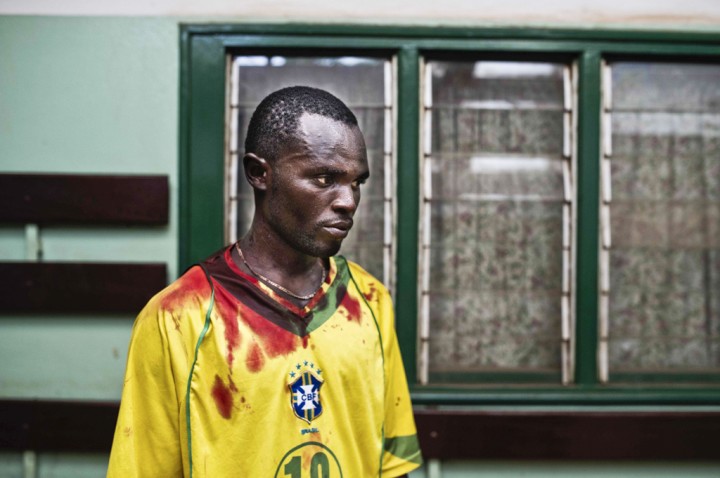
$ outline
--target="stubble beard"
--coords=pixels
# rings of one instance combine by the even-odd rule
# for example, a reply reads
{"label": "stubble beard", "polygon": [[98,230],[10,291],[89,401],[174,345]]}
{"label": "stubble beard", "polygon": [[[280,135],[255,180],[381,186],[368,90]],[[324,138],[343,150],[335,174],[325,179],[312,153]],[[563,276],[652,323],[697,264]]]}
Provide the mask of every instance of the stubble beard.
{"label": "stubble beard", "polygon": [[323,243],[317,239],[322,233],[322,226],[318,224],[314,224],[311,229],[298,231],[289,226],[282,220],[283,214],[293,214],[292,209],[282,201],[272,200],[276,197],[277,187],[275,182],[271,187],[272,196],[268,201],[268,222],[271,228],[281,240],[297,251],[308,256],[326,259],[337,254],[342,244],[342,240],[337,240]]}

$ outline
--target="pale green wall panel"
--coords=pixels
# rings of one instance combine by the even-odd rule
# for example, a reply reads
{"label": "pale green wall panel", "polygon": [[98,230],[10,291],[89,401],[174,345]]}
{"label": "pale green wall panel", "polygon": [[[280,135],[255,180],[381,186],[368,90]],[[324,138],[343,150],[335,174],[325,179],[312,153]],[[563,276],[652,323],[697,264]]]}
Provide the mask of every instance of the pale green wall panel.
{"label": "pale green wall panel", "polygon": [[164,227],[126,228],[82,228],[66,229],[53,227],[41,229],[44,259],[50,261],[97,261],[166,262],[169,266],[174,258],[166,257],[169,239]]}
{"label": "pale green wall panel", "polygon": [[[47,238],[48,260],[115,260],[143,261],[149,258],[168,263],[171,278],[177,273],[177,216],[179,27],[176,20],[164,18],[29,17],[8,16],[0,18],[0,43],[2,50],[0,61],[0,172],[37,172],[131,174],[166,174],[170,180],[170,225],[158,228],[117,230],[112,228],[102,229],[97,234],[70,229],[66,235],[73,240],[60,240],[61,233]],[[14,259],[17,255],[17,242],[11,234],[0,234],[0,259]],[[107,254],[100,252],[114,232],[124,243],[121,254],[114,252],[118,245],[109,240]]]}
{"label": "pale green wall panel", "polygon": [[21,226],[6,226],[0,226],[0,260],[24,260],[26,256],[25,229]]}
{"label": "pale green wall panel", "polygon": [[0,44],[4,46],[0,75],[0,155],[3,159],[2,169],[17,171],[175,173],[177,160],[178,25],[169,19],[154,19],[31,17],[0,17]]}
{"label": "pale green wall panel", "polygon": [[[44,453],[38,453],[35,457],[35,478],[101,478],[106,476],[109,454]],[[0,452],[0,478],[27,478],[23,466],[23,453],[16,453]]]}
{"label": "pale green wall panel", "polygon": [[[176,20],[165,18],[27,17],[0,17],[0,172],[35,172],[168,175],[170,183],[170,221],[168,226],[144,227],[50,227],[39,230],[46,261],[96,261],[167,262],[170,280],[177,275],[177,214],[179,27]],[[1,397],[27,397],[117,400],[120,396],[127,347],[134,314],[121,317],[0,317],[0,393]],[[23,226],[1,226],[0,231],[0,260],[22,260],[26,257]]]}
{"label": "pale green wall panel", "polygon": [[20,453],[0,451],[0,477],[7,478],[23,478],[23,467],[22,454]]}
{"label": "pale green wall panel", "polygon": [[99,318],[91,316],[80,318],[62,316],[50,318],[0,319],[0,383],[0,398],[17,397],[41,397],[46,398],[116,400],[120,397],[129,340],[133,317]]}
{"label": "pale green wall panel", "polygon": [[109,457],[109,454],[71,454],[43,453],[38,456],[37,478],[101,478],[106,476]]}

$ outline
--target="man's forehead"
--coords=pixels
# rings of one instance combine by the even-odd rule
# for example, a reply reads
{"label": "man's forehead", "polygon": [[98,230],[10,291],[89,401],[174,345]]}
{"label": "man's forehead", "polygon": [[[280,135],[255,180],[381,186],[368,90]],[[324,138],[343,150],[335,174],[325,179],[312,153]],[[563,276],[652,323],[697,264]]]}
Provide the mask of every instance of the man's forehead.
{"label": "man's forehead", "polygon": [[348,124],[330,117],[314,114],[305,113],[300,119],[296,133],[288,144],[290,151],[299,148],[304,149],[308,152],[318,152],[327,148],[341,148],[358,153],[365,151],[365,143],[362,133],[357,125]]}
{"label": "man's forehead", "polygon": [[350,125],[332,118],[314,114],[305,115],[299,126],[297,136],[286,143],[282,153],[278,156],[279,163],[301,165],[310,168],[318,168],[324,171],[332,171],[339,174],[343,173],[359,176],[368,174],[368,164],[366,148],[362,134],[356,125]]}
{"label": "man's forehead", "polygon": [[328,127],[332,128],[347,129],[355,129],[359,132],[360,130],[358,125],[345,122],[325,115],[314,113],[304,112],[298,119],[298,124],[296,130],[296,134],[300,134],[319,129],[323,130]]}

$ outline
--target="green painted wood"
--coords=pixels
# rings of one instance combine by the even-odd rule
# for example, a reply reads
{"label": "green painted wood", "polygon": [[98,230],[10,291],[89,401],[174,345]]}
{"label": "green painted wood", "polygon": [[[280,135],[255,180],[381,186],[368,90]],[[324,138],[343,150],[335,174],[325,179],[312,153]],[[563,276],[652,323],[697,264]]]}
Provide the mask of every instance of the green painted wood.
{"label": "green painted wood", "polygon": [[217,35],[221,36],[256,35],[266,36],[289,33],[301,39],[323,35],[333,35],[349,37],[365,36],[390,37],[406,40],[435,38],[469,40],[476,39],[489,39],[528,38],[536,40],[589,41],[604,41],[609,43],[648,42],[692,43],[705,42],[720,45],[720,34],[716,32],[645,30],[557,29],[559,28],[512,28],[413,26],[378,26],[347,24],[338,24],[328,25],[295,23],[291,24],[266,23],[262,24],[251,24],[221,24],[187,25],[183,27],[185,31],[194,34]]}
{"label": "green painted wood", "polygon": [[189,175],[190,166],[192,159],[189,149],[191,131],[190,108],[191,97],[190,76],[193,69],[190,53],[192,36],[188,28],[182,28],[180,32],[180,64],[179,101],[178,172],[178,271],[184,270],[190,262],[189,257],[190,213],[191,191],[189,187],[190,180]]}
{"label": "green painted wood", "polygon": [[396,329],[409,383],[415,382],[417,375],[416,365],[417,349],[418,293],[418,238],[420,187],[419,169],[420,147],[420,100],[419,96],[420,80],[420,63],[419,54],[416,49],[410,47],[401,50],[397,55],[398,71],[398,96],[397,115],[399,119],[397,145],[397,200],[397,278]]}
{"label": "green painted wood", "polygon": [[390,49],[415,48],[421,51],[512,52],[561,52],[579,54],[589,49],[601,51],[605,54],[660,55],[683,55],[697,57],[712,56],[720,54],[720,46],[715,42],[708,41],[694,44],[650,42],[617,42],[569,39],[562,40],[525,37],[484,38],[472,37],[463,39],[435,37],[420,38],[396,36],[365,36],[349,37],[335,34],[331,35],[317,35],[310,37],[301,37],[301,44],[297,35],[254,35],[245,34],[235,37],[228,37],[225,44],[229,48],[257,49],[268,48],[325,48],[332,44],[334,48],[349,49],[360,49],[364,55],[366,49]]}
{"label": "green painted wood", "polygon": [[599,51],[589,50],[583,54],[579,61],[578,106],[577,209],[576,318],[577,329],[576,336],[576,356],[575,383],[581,385],[593,385],[598,383],[597,356],[598,330],[599,218],[600,127],[601,117],[600,84],[601,55]]}
{"label": "green painted wood", "polygon": [[184,139],[181,143],[182,161],[180,165],[181,195],[186,195],[181,205],[180,217],[181,245],[180,271],[202,259],[223,246],[224,230],[224,166],[225,86],[226,56],[224,44],[216,37],[192,36],[187,41],[187,60],[190,64],[189,69],[183,72],[181,91],[187,91],[188,98],[183,98],[186,106],[183,112],[186,116],[188,130],[184,132]]}
{"label": "green painted wood", "polygon": [[583,406],[618,406],[622,407],[641,406],[705,406],[716,407],[720,406],[720,388],[716,386],[710,387],[676,387],[672,388],[652,387],[531,387],[524,386],[501,388],[496,385],[480,389],[476,388],[451,386],[416,387],[412,393],[412,402],[418,406],[437,406],[437,404],[459,406],[537,406],[560,407]]}
{"label": "green painted wood", "polygon": [[683,371],[679,370],[672,373],[666,371],[661,373],[639,372],[611,372],[609,378],[611,383],[616,384],[657,384],[661,385],[666,384],[680,384],[697,385],[720,384],[720,373],[716,370],[701,371],[695,370],[689,370]]}
{"label": "green painted wood", "polygon": [[430,372],[429,378],[430,383],[439,385],[450,384],[465,384],[469,383],[500,384],[538,384],[548,386],[552,386],[561,383],[562,379],[560,371],[497,371],[475,372],[454,372]]}

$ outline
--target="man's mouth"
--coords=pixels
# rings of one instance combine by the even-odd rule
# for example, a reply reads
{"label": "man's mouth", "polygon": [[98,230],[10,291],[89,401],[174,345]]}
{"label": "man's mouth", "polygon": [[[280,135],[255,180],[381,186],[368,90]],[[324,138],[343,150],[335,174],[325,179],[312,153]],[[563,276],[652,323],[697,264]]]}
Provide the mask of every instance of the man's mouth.
{"label": "man's mouth", "polygon": [[347,220],[340,220],[327,222],[322,224],[323,229],[327,231],[331,236],[341,239],[346,237],[352,227],[353,223],[352,218]]}

